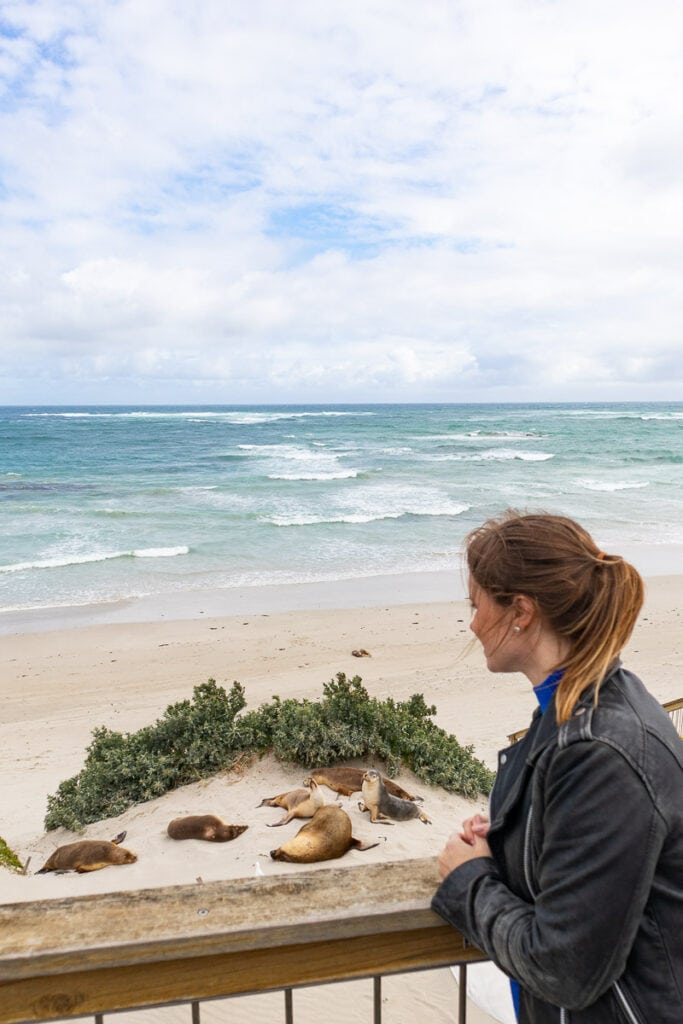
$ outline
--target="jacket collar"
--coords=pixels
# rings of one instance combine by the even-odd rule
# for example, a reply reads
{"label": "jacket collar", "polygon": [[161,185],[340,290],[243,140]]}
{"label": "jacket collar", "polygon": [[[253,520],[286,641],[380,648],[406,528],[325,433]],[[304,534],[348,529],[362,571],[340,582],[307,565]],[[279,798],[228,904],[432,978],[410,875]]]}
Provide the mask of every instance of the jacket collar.
{"label": "jacket collar", "polygon": [[[550,744],[558,742],[559,727],[556,720],[555,695],[543,714],[538,706],[534,712],[529,729],[528,746],[523,759],[519,760],[514,778],[496,814],[495,824],[499,823],[516,803],[525,788],[529,775],[543,752]],[[581,714],[592,707],[594,699],[594,689],[591,685],[583,692],[572,715]],[[621,661],[616,659],[605,678],[602,685],[606,685],[621,665]],[[516,745],[513,745],[500,753],[509,755]],[[525,743],[523,738],[519,743]]]}
{"label": "jacket collar", "polygon": [[496,797],[501,793],[501,804],[496,809],[495,816],[492,820],[492,828],[498,827],[523,794],[534,762],[530,759],[540,755],[540,750],[550,742],[550,738],[545,739],[541,734],[547,727],[547,719],[554,723],[554,715],[551,704],[543,715],[539,706],[535,710],[527,734],[520,740],[500,752],[498,772],[494,785]]}
{"label": "jacket collar", "polygon": [[[559,729],[556,719],[556,692],[542,716],[540,725],[536,733],[526,760],[530,766],[534,764],[542,752],[550,742],[557,741]],[[595,689],[592,684],[580,695],[571,717],[581,716],[587,711],[594,707],[594,697]],[[601,685],[601,689],[606,686],[623,663],[617,657],[611,665]]]}

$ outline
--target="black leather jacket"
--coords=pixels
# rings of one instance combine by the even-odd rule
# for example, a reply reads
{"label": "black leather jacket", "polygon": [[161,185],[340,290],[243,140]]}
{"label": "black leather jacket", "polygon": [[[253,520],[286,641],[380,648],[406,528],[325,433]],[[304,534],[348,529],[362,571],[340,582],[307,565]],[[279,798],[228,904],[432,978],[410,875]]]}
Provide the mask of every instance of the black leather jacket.
{"label": "black leather jacket", "polygon": [[499,768],[491,800],[491,823],[488,839],[493,856],[468,861],[448,875],[433,897],[432,908],[520,983],[520,1022],[532,1024],[683,1024],[683,745],[670,720],[637,677],[616,665],[601,687],[598,708],[594,708],[591,693],[584,696],[569,721],[557,727],[553,701],[543,715],[537,710],[525,739],[499,753]]}

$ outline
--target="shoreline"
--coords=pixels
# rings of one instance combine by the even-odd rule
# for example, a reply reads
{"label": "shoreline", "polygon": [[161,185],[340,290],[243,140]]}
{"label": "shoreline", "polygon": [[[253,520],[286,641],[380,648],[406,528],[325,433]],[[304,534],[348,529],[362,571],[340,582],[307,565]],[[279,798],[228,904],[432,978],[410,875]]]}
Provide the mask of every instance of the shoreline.
{"label": "shoreline", "polygon": [[[10,609],[0,609],[0,636],[83,628],[96,625],[195,620],[202,618],[324,610],[370,608],[463,600],[466,596],[466,576],[464,565],[446,570],[387,573],[322,581],[267,584],[217,589],[185,589],[97,603]],[[617,553],[631,561],[645,579],[683,576],[683,545],[642,543],[638,545],[623,545]]]}
{"label": "shoreline", "polygon": [[0,636],[81,628],[99,625],[149,623],[168,621],[193,621],[201,618],[325,610],[329,611],[412,604],[425,604],[464,599],[465,587],[458,571],[412,572],[299,583],[258,585],[237,588],[186,590],[141,596],[103,603],[23,609],[0,610]]}

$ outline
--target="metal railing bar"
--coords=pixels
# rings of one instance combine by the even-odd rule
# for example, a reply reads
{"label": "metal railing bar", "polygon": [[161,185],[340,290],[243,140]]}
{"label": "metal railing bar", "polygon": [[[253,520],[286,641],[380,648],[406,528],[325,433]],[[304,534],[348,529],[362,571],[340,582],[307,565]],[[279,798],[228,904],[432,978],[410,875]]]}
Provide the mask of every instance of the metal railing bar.
{"label": "metal railing bar", "polygon": [[[459,967],[459,993],[458,1024],[466,1024],[466,1003],[467,965],[462,963]],[[373,976],[373,1024],[382,1024],[382,975]],[[285,998],[285,1024],[293,1024],[293,988],[283,989]],[[192,1024],[200,1024],[200,1002],[192,1001]],[[320,986],[314,985],[301,986],[301,988],[308,988],[321,987],[327,984],[334,984],[334,982],[323,982]],[[96,1015],[96,1024],[102,1024],[102,1015]],[[213,1001],[228,1001],[231,997],[220,997]],[[404,973],[420,973],[417,971]]]}
{"label": "metal railing bar", "polygon": [[458,978],[459,996],[458,1019],[458,1024],[466,1024],[467,1006],[467,964],[460,964]]}
{"label": "metal railing bar", "polygon": [[373,978],[374,1010],[374,1024],[382,1024],[382,976],[380,975]]}

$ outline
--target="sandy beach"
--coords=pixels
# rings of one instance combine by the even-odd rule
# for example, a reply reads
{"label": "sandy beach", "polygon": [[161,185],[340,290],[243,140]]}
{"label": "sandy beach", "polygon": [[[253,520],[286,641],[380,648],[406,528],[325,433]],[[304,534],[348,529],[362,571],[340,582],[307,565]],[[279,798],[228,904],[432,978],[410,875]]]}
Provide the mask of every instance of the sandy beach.
{"label": "sandy beach", "polygon": [[[302,866],[274,863],[268,852],[297,831],[300,823],[270,829],[280,816],[278,808],[256,808],[262,799],[302,784],[303,770],[267,757],[132,808],[118,817],[87,827],[86,836],[107,839],[126,829],[126,846],[138,853],[138,863],[84,875],[33,875],[56,846],[76,838],[62,829],[46,834],[42,829],[47,799],[61,780],[79,771],[93,728],[102,725],[126,732],[154,722],[170,703],[191,696],[193,687],[211,677],[227,687],[236,679],[244,685],[249,708],[275,696],[321,698],[323,684],[340,671],[360,675],[371,696],[404,699],[417,691],[437,707],[436,720],[491,767],[509,732],[526,726],[535,701],[527,681],[521,676],[489,675],[479,649],[470,645],[468,608],[463,600],[348,608],[265,612],[170,621],[109,623],[41,632],[16,632],[3,637],[0,652],[3,686],[0,732],[3,754],[3,793],[0,834],[23,860],[32,859],[25,878],[0,870],[0,903],[168,885],[302,870]],[[661,702],[681,696],[683,576],[649,578],[646,605],[624,659]],[[427,785],[404,771],[399,781],[422,795],[432,826],[414,820],[390,827],[373,825],[357,808],[357,798],[340,798],[352,818],[354,834],[363,839],[379,838],[381,844],[365,853],[351,852],[336,865],[352,867],[362,863],[435,855],[450,831],[472,810],[485,808],[485,800],[471,801]],[[428,1021],[445,1021],[454,995],[450,972],[433,972],[429,985],[417,975],[387,982],[387,991],[404,986],[391,1020],[408,1021],[417,1004],[433,999]],[[248,831],[229,844],[175,843],[166,836],[166,824],[174,817],[191,813],[216,813],[232,823],[248,823]],[[184,1020],[177,1010],[154,1011],[144,1020]],[[358,660],[350,652],[364,647],[372,656]],[[221,1020],[217,1003],[203,1020]]]}

